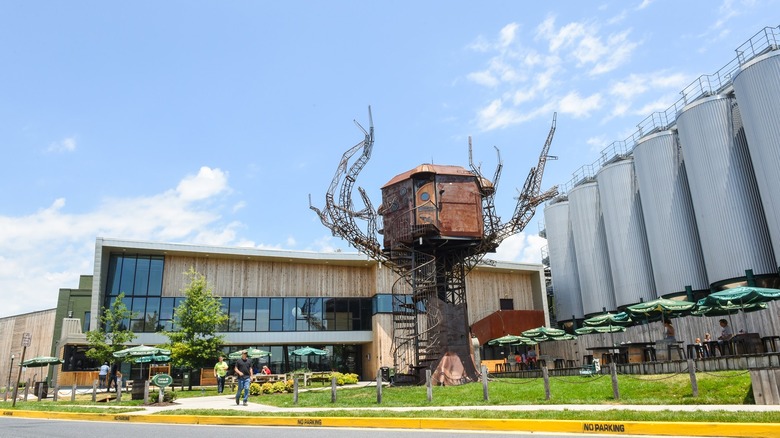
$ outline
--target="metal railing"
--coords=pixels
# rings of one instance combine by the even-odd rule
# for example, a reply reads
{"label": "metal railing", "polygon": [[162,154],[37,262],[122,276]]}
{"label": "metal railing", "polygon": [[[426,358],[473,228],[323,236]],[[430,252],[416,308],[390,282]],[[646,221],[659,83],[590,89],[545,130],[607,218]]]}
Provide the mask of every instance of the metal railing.
{"label": "metal railing", "polygon": [[700,76],[680,91],[681,97],[664,111],[655,112],[651,114],[637,124],[637,130],[624,140],[613,142],[602,150],[598,159],[592,163],[584,165],[573,172],[571,180],[559,185],[559,194],[564,195],[578,185],[592,180],[600,168],[622,156],[630,155],[637,141],[647,135],[668,129],[676,123],[677,116],[685,106],[703,97],[729,92],[733,78],[741,66],[758,56],[776,50],[780,50],[780,26],[775,27],[765,27],[736,49],[736,57],[714,73]]}

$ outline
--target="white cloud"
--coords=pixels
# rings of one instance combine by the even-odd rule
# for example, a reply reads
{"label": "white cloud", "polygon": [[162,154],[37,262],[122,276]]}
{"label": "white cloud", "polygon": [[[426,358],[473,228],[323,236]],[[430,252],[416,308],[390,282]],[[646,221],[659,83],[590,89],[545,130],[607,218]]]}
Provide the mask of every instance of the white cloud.
{"label": "white cloud", "polygon": [[71,152],[75,151],[77,146],[76,139],[72,137],[68,137],[61,140],[57,142],[51,143],[45,152],[52,153],[64,153]]}
{"label": "white cloud", "polygon": [[93,273],[94,241],[97,236],[154,241],[184,241],[197,244],[255,246],[253,242],[238,239],[237,235],[244,225],[238,222],[223,222],[220,212],[221,206],[214,206],[229,190],[226,172],[203,166],[197,175],[185,177],[176,188],[148,197],[104,199],[92,210],[80,213],[69,212],[65,198],[56,199],[47,207],[23,216],[0,216],[0,316],[56,307],[57,291],[63,287],[75,287],[80,275]]}
{"label": "white cloud", "polygon": [[496,254],[491,257],[496,260],[529,263],[541,263],[541,249],[547,245],[547,240],[535,234],[531,234],[524,231],[506,238],[497,249]]}
{"label": "white cloud", "polygon": [[555,16],[550,16],[537,27],[536,39],[548,40],[548,48],[551,53],[559,53],[563,56],[571,57],[576,60],[578,67],[594,66],[587,73],[591,75],[598,75],[609,72],[626,63],[638,44],[629,39],[630,29],[604,36],[600,34],[600,27],[595,24],[584,22],[571,22],[556,29]]}
{"label": "white cloud", "polygon": [[199,200],[208,198],[221,192],[227,188],[227,174],[218,169],[213,169],[206,167],[201,167],[197,175],[193,176],[188,176],[180,182],[176,190],[184,200]]}
{"label": "white cloud", "polygon": [[577,92],[571,92],[562,98],[559,103],[559,111],[564,114],[571,114],[576,118],[586,117],[592,112],[602,107],[602,98],[599,92],[584,98],[581,98]]}

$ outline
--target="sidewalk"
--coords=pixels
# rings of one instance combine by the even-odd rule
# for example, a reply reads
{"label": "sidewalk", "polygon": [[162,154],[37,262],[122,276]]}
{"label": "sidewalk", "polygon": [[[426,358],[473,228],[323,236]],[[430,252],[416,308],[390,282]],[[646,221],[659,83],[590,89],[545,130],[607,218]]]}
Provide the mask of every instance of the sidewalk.
{"label": "sidewalk", "polygon": [[250,397],[248,406],[236,405],[234,394],[214,396],[185,398],[177,399],[173,405],[165,406],[144,406],[142,411],[128,414],[143,415],[183,409],[226,409],[247,412],[256,412],[277,413],[281,415],[288,413],[301,413],[331,410],[366,411],[407,411],[470,410],[515,411],[535,411],[539,410],[552,411],[591,411],[630,410],[650,412],[668,410],[692,412],[699,411],[714,411],[718,410],[756,412],[780,412],[780,405],[618,405],[603,404],[595,405],[513,405],[481,406],[435,406],[413,407],[384,407],[380,406],[360,408],[352,407],[283,408],[262,404],[263,396]]}

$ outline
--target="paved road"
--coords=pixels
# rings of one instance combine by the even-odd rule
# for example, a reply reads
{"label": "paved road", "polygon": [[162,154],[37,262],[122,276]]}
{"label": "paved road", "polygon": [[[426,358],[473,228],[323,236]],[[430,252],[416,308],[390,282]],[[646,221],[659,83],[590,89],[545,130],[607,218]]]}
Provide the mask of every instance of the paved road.
{"label": "paved road", "polygon": [[[374,438],[442,438],[450,437],[465,438],[484,438],[526,435],[542,436],[546,438],[559,438],[582,437],[578,434],[499,432],[475,432],[415,430],[359,429],[333,428],[242,426],[205,426],[115,423],[46,420],[11,418],[0,418],[0,438],[39,438],[43,437],[60,438],[105,437],[163,437],[212,438],[222,436],[234,436],[268,438],[277,438],[281,436],[288,438],[310,438],[314,436],[321,438],[363,438],[367,436]],[[589,437],[606,437],[615,435],[588,434]],[[621,435],[621,437],[640,437],[637,435]]]}

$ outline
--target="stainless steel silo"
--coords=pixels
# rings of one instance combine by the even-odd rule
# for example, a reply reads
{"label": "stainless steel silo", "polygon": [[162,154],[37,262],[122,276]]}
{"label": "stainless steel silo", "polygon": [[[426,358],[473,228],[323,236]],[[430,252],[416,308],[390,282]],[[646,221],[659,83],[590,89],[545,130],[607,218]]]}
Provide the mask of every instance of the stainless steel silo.
{"label": "stainless steel silo", "polygon": [[553,201],[544,208],[544,218],[546,231],[556,313],[557,321],[564,321],[570,318],[579,319],[584,317],[573,234],[569,214],[569,201],[562,199],[558,199]]}
{"label": "stainless steel silo", "polygon": [[677,124],[682,151],[685,159],[687,173],[709,282],[715,287],[743,280],[746,276],[746,270],[752,270],[754,275],[773,274],[777,269],[769,238],[768,229],[755,178],[737,102],[734,98],[724,95],[713,95],[688,104],[677,117]]}
{"label": "stainless steel silo", "polygon": [[569,194],[570,221],[571,220],[584,314],[588,315],[601,312],[604,307],[608,310],[616,309],[604,224],[599,199],[598,186],[596,182],[587,182],[570,189]]}
{"label": "stainless steel silo", "polygon": [[632,157],[625,157],[603,167],[597,173],[598,190],[603,218],[616,303],[618,307],[625,306],[657,298],[653,276],[653,270],[648,247],[639,189],[635,176]]}
{"label": "stainless steel silo", "polygon": [[780,167],[780,49],[754,58],[743,65],[732,81],[740,109],[750,153],[774,251],[775,260],[780,260],[780,179],[777,174]]}
{"label": "stainless steel silo", "polygon": [[709,289],[706,272],[686,171],[685,163],[677,139],[677,131],[667,130],[642,137],[633,148],[634,164],[639,190],[642,196],[643,214],[657,294],[661,297],[667,297],[684,294],[688,285],[694,291],[704,291]]}

